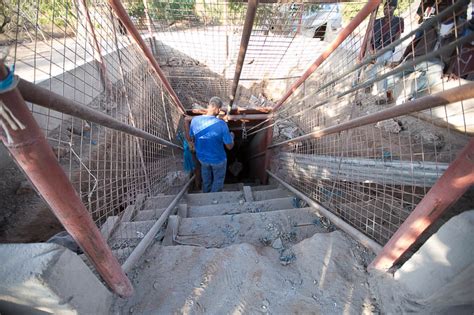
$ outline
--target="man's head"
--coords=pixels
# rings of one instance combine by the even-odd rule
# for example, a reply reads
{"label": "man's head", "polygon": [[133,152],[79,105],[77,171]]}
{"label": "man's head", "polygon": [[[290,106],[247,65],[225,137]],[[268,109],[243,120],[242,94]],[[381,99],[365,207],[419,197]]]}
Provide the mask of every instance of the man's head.
{"label": "man's head", "polygon": [[389,0],[385,2],[384,7],[384,16],[387,17],[392,17],[394,14],[394,12],[397,7],[397,0]]}
{"label": "man's head", "polygon": [[223,101],[218,97],[212,97],[209,102],[209,103],[207,107],[207,114],[210,115],[218,115],[222,106],[223,106]]}

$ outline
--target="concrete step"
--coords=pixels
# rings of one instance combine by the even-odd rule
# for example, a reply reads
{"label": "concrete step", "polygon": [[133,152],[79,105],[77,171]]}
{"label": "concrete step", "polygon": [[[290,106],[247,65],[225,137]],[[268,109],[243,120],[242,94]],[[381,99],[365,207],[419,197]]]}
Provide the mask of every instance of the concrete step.
{"label": "concrete step", "polygon": [[191,206],[210,205],[215,204],[238,203],[241,199],[245,201],[244,196],[242,191],[234,191],[230,192],[226,192],[204,193],[186,194],[184,198],[188,205]]}
{"label": "concrete step", "polygon": [[231,184],[225,184],[223,188],[223,191],[241,191],[243,187],[244,184],[242,183],[235,183]]}
{"label": "concrete step", "polygon": [[[275,242],[281,242],[283,247],[298,242],[319,232],[328,232],[321,223],[314,208],[303,208],[271,211],[271,212],[237,214],[233,215],[190,218],[179,218],[175,234],[173,238],[174,244],[201,246],[209,248],[213,247],[218,248],[240,243],[248,243],[258,246],[268,246]],[[169,234],[170,230],[165,233]]]}
{"label": "concrete step", "polygon": [[139,242],[146,234],[148,232],[155,222],[155,220],[148,220],[150,221],[127,222],[121,222],[109,240],[109,245],[113,248],[124,248],[128,246],[136,246]]}
{"label": "concrete step", "polygon": [[268,190],[256,191],[252,188],[253,196],[255,201],[274,199],[288,197],[293,197],[294,195],[289,191],[285,189],[280,188]]}
{"label": "concrete step", "polygon": [[293,201],[293,197],[288,197],[284,198],[280,198],[254,202],[234,203],[220,204],[214,205],[196,206],[192,206],[188,208],[188,212],[187,217],[204,217],[209,216],[230,215],[244,213],[254,213],[271,211],[278,210],[289,209],[294,208]]}
{"label": "concrete step", "polygon": [[138,221],[157,220],[163,213],[166,209],[167,208],[164,208],[160,209],[151,209],[138,211],[134,219],[135,222]]}
{"label": "concrete step", "polygon": [[251,186],[252,191],[256,191],[271,190],[276,189],[280,187],[278,184],[272,184],[268,185],[258,185],[254,186],[250,185],[248,186]]}
{"label": "concrete step", "polygon": [[164,195],[162,196],[156,196],[148,198],[145,200],[143,209],[160,209],[167,208],[172,201],[174,200],[175,196],[176,195]]}

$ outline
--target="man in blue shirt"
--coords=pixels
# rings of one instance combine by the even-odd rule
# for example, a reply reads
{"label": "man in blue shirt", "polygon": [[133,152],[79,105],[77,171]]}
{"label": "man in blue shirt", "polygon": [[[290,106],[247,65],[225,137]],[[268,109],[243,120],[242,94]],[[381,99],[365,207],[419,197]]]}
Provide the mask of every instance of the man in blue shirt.
{"label": "man in blue shirt", "polygon": [[210,101],[205,115],[194,117],[191,122],[190,131],[190,136],[195,148],[197,157],[201,165],[201,172],[203,183],[203,193],[222,191],[224,184],[227,160],[224,146],[230,151],[234,145],[234,134],[229,132],[228,126],[223,120],[216,118],[219,113],[223,103],[221,99],[217,97],[213,97]]}

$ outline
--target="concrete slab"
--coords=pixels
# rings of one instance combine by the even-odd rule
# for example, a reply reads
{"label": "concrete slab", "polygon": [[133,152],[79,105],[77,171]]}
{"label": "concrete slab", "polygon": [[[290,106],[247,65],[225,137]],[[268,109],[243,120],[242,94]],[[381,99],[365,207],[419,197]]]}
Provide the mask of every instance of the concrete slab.
{"label": "concrete slab", "polygon": [[210,205],[215,204],[219,204],[232,203],[238,202],[241,200],[245,200],[244,197],[243,192],[239,191],[240,192],[226,192],[204,193],[190,194],[186,194],[184,198],[187,202],[188,206]]}
{"label": "concrete slab", "polygon": [[121,221],[124,222],[128,222],[132,221],[132,219],[136,212],[135,207],[135,205],[129,205],[124,211],[122,215]]}
{"label": "concrete slab", "polygon": [[96,277],[79,256],[59,245],[46,243],[36,244],[0,244],[0,257],[9,257],[3,260],[0,269],[0,314],[108,314],[112,300],[112,295]]}
{"label": "concrete slab", "polygon": [[142,239],[152,226],[155,222],[153,219],[148,221],[128,222],[122,222],[113,234],[110,240],[128,239],[126,240],[137,239]]}
{"label": "concrete slab", "polygon": [[292,200],[292,197],[285,197],[287,198],[282,198],[259,201],[248,203],[249,202],[239,203],[232,203],[212,205],[200,206],[193,206],[188,209],[187,217],[202,217],[211,216],[230,215],[244,213],[254,213],[272,211],[277,210],[290,209],[294,208]]}
{"label": "concrete slab", "polygon": [[222,216],[187,218],[182,218],[179,224],[177,236],[175,238],[175,242],[179,244],[186,245],[202,246],[207,248],[216,247],[218,248],[240,243],[249,243],[256,246],[263,245],[267,245],[280,237],[283,244],[297,242],[309,237],[318,232],[327,232],[327,230],[321,227],[315,209],[311,208],[298,208],[300,209],[278,210],[269,212],[257,213],[250,213]]}
{"label": "concrete slab", "polygon": [[[462,305],[471,305],[474,310],[474,300],[473,296],[474,288],[474,257],[474,210],[462,213],[452,218],[447,222],[423,244],[419,250],[395,273],[394,277],[422,300],[428,301],[431,306],[439,305],[440,309],[435,310],[445,312],[445,308]],[[470,279],[467,283],[464,279]]]}
{"label": "concrete slab", "polygon": [[243,183],[234,183],[232,184],[225,184],[223,188],[223,191],[241,191],[243,187]]}
{"label": "concrete slab", "polygon": [[254,200],[258,201],[272,199],[294,196],[291,192],[285,189],[279,188],[275,189],[269,190],[256,191],[253,191]]}
{"label": "concrete slab", "polygon": [[119,216],[109,216],[108,218],[107,216],[106,222],[102,225],[100,230],[105,240],[109,240],[108,239],[112,234],[116,228],[120,220]]}
{"label": "concrete slab", "polygon": [[175,197],[174,195],[166,195],[164,196],[157,196],[148,198],[144,203],[144,205],[143,209],[148,209],[146,210],[153,209],[160,209],[168,207]]}
{"label": "concrete slab", "polygon": [[246,203],[247,202],[253,202],[254,200],[251,187],[249,186],[244,186],[243,189],[243,191]]}
{"label": "concrete slab", "polygon": [[164,208],[162,209],[146,210],[142,210],[137,213],[134,219],[134,221],[142,221],[155,220],[159,218],[163,213],[166,209]]}

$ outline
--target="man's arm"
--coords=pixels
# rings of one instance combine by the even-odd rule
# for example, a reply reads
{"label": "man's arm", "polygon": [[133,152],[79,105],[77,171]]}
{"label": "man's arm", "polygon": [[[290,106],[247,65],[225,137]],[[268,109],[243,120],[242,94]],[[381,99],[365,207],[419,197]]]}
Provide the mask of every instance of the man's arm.
{"label": "man's arm", "polygon": [[228,144],[225,144],[225,146],[228,150],[232,150],[232,149],[234,146],[234,142],[235,134],[232,132],[230,132],[230,136],[232,137],[232,143]]}
{"label": "man's arm", "polygon": [[194,135],[193,135],[191,126],[192,118],[190,118],[186,117],[185,120],[184,125],[185,133],[185,137],[189,145],[191,151],[193,152],[195,151],[194,140]]}

